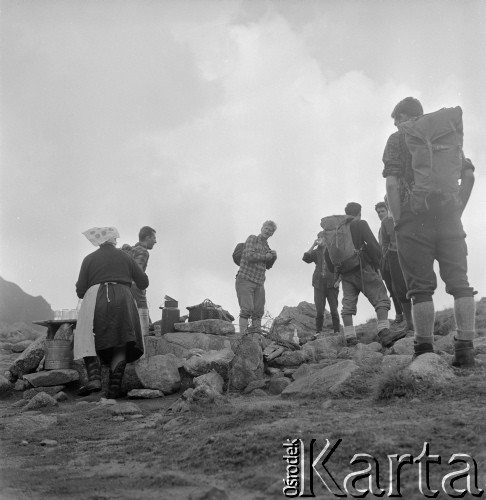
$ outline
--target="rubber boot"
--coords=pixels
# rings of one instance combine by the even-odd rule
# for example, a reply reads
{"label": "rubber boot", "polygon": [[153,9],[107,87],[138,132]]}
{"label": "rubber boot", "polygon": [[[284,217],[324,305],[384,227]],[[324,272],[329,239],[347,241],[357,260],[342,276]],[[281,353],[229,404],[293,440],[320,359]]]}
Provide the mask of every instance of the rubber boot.
{"label": "rubber boot", "polygon": [[124,373],[127,364],[125,360],[119,362],[113,370],[110,370],[109,379],[108,391],[106,395],[107,399],[117,399],[123,396],[121,389],[121,386]]}
{"label": "rubber boot", "polygon": [[459,340],[454,337],[455,345],[455,349],[454,358],[452,362],[452,366],[459,368],[471,368],[475,366],[474,352],[473,341],[467,340]]}
{"label": "rubber boot", "polygon": [[80,396],[86,396],[94,392],[99,392],[101,389],[101,368],[99,360],[97,356],[83,357],[88,377],[88,383],[80,388],[77,393]]}

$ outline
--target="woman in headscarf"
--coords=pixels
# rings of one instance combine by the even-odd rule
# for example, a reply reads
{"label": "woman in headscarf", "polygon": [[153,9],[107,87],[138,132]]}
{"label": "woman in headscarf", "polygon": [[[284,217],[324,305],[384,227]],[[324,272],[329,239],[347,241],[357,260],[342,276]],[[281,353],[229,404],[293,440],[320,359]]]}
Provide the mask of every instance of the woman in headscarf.
{"label": "woman in headscarf", "polygon": [[113,227],[102,227],[89,229],[83,233],[91,243],[99,248],[84,258],[76,285],[76,292],[79,298],[83,300],[79,311],[74,341],[74,359],[84,359],[88,375],[88,383],[79,390],[78,394],[85,395],[101,390],[101,369],[99,359],[110,366],[110,374],[107,398],[121,398],[121,383],[127,362],[133,362],[143,355],[143,339],[137,307],[130,290],[133,281],[139,289],[147,289],[149,282],[147,276],[130,256],[116,247],[116,240],[119,236],[117,229]]}

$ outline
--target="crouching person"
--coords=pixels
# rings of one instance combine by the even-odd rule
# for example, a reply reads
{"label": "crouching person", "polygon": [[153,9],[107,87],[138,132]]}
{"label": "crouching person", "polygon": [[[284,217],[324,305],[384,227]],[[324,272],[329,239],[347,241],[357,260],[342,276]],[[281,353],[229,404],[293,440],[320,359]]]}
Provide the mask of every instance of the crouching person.
{"label": "crouching person", "polygon": [[121,250],[116,248],[116,239],[120,236],[115,227],[93,228],[83,233],[98,249],[84,258],[76,285],[77,296],[83,300],[79,313],[74,342],[74,359],[84,359],[88,375],[88,383],[77,392],[83,396],[101,390],[101,373],[100,360],[110,366],[110,372],[107,398],[118,398],[122,396],[121,384],[127,362],[133,362],[143,355],[143,341],[138,311],[130,290],[132,280],[141,291],[148,287],[148,278],[131,257]]}
{"label": "crouching person", "polygon": [[328,302],[331,315],[334,333],[340,333],[340,323],[338,307],[339,283],[336,287],[336,278],[334,273],[329,271],[324,257],[326,248],[325,244],[324,231],[318,233],[317,238],[309,250],[304,253],[302,260],[307,263],[315,263],[315,269],[312,278],[312,284],[314,291],[314,301],[316,309],[316,338],[322,331],[323,327],[326,302]]}
{"label": "crouching person", "polygon": [[277,255],[275,251],[270,249],[267,240],[273,235],[277,228],[275,222],[269,220],[264,222],[259,235],[251,235],[247,238],[241,258],[239,270],[236,277],[235,287],[240,308],[239,327],[241,336],[247,331],[250,318],[253,330],[257,330],[261,328],[261,320],[264,314],[265,298],[265,291],[264,286],[266,270],[275,262]]}

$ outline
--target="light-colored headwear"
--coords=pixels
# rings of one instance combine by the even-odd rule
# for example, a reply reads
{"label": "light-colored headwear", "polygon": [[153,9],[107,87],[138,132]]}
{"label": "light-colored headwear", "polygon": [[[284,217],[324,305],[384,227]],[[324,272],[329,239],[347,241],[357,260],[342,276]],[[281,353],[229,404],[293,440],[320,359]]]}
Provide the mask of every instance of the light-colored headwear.
{"label": "light-colored headwear", "polygon": [[99,246],[107,241],[119,238],[119,233],[115,227],[95,227],[81,233],[86,236],[89,241],[95,246]]}

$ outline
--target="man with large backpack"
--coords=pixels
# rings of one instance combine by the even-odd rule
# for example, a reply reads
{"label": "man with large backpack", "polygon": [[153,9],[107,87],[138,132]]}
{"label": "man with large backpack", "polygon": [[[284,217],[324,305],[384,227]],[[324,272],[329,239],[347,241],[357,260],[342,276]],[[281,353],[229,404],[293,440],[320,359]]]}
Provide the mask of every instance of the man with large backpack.
{"label": "man with large backpack", "polygon": [[357,341],[353,318],[357,311],[358,294],[363,293],[376,311],[378,338],[383,347],[390,347],[397,340],[405,336],[407,332],[399,331],[391,331],[388,318],[388,312],[390,308],[390,300],[387,294],[385,286],[378,271],[381,257],[381,249],[367,222],[361,219],[361,204],[354,202],[349,202],[345,208],[345,215],[337,215],[325,217],[321,220],[326,246],[325,259],[330,271],[335,273],[341,277],[343,293],[341,315],[343,320],[345,340],[348,346],[356,345]]}
{"label": "man with large backpack", "polygon": [[474,292],[467,279],[467,249],[461,216],[469,198],[474,182],[474,166],[464,155],[462,150],[463,136],[462,111],[460,107],[446,108],[424,115],[421,103],[413,97],[407,97],[396,105],[391,116],[399,130],[392,134],[387,141],[383,157],[387,193],[390,210],[394,221],[400,262],[412,303],[412,312],[415,331],[415,356],[434,351],[433,340],[435,313],[432,297],[437,286],[437,280],[433,269],[434,261],[438,261],[441,277],[446,285],[446,291],[454,297],[454,311],[457,329],[453,366],[465,368],[474,366],[473,339],[475,335],[475,311]]}

